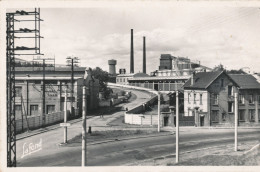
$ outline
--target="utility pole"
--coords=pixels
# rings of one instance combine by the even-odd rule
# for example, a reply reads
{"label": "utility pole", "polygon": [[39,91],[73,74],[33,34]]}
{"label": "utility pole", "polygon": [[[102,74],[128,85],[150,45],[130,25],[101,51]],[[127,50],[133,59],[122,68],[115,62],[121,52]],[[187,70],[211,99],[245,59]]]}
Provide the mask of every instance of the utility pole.
{"label": "utility pole", "polygon": [[87,109],[86,104],[86,86],[83,86],[83,98],[82,111],[83,109],[82,118],[82,166],[85,167],[86,163],[86,113]]}
{"label": "utility pole", "polygon": [[76,67],[78,62],[79,64],[78,59],[79,61],[78,57],[68,57],[66,58],[67,60],[67,66],[71,66],[71,97],[70,95],[71,99],[71,113],[73,117],[74,115],[73,107],[74,99],[73,101],[74,95],[74,64]]}
{"label": "utility pole", "polygon": [[42,101],[42,127],[46,126],[45,125],[45,59],[43,59],[43,86]]}
{"label": "utility pole", "polygon": [[27,80],[27,90],[26,88],[27,92],[26,98],[27,96],[26,105],[26,113],[28,117],[29,113],[29,79],[30,75],[28,73],[27,75],[28,79]]}
{"label": "utility pole", "polygon": [[160,132],[160,94],[158,90],[158,132]]}
{"label": "utility pole", "polygon": [[[64,115],[64,123],[67,123],[67,87],[65,90],[65,99],[64,112],[65,110]],[[67,143],[67,126],[64,126],[64,143]]]}
{"label": "utility pole", "polygon": [[[51,70],[55,70],[55,58],[44,58],[36,57],[38,58],[33,58],[33,63],[39,64],[38,60],[39,61],[42,62],[42,68],[41,70],[41,67],[37,66],[34,65],[33,68],[34,71],[41,71],[42,69],[42,75],[43,73],[42,86],[42,127],[46,126],[45,125],[45,121],[46,107],[46,87],[45,82],[46,66],[48,71]],[[47,60],[47,64],[46,62]]]}
{"label": "utility pole", "polygon": [[238,125],[238,103],[237,96],[238,98],[237,94],[238,95],[237,93],[234,94],[235,104],[235,137],[234,146],[234,150],[237,151],[238,150],[237,145],[237,139]]}
{"label": "utility pole", "polygon": [[178,91],[176,91],[176,163],[180,162],[179,161],[179,102],[178,95]]}

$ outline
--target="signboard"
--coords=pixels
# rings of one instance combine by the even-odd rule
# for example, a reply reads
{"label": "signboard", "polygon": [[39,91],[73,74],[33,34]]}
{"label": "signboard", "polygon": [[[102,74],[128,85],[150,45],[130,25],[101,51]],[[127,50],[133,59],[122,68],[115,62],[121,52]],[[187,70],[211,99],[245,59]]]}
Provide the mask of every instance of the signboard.
{"label": "signboard", "polygon": [[68,127],[72,125],[69,123],[60,123],[60,126],[63,127]]}

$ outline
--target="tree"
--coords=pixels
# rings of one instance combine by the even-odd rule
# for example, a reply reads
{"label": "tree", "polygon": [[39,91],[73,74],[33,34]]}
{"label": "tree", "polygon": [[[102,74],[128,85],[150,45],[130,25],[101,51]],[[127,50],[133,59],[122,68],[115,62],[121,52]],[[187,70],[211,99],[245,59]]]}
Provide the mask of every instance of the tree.
{"label": "tree", "polygon": [[107,98],[108,98],[111,93],[113,93],[112,89],[107,87],[107,82],[108,82],[110,78],[109,77],[109,73],[105,71],[104,71],[99,67],[95,67],[97,68],[92,69],[92,76],[96,78],[97,79],[99,79],[99,90],[104,93],[104,97]]}
{"label": "tree", "polygon": [[223,65],[221,64],[219,64],[219,65],[213,68],[214,73],[216,71],[223,71],[224,69]]}
{"label": "tree", "polygon": [[242,70],[243,69],[235,70],[231,69],[233,70],[228,70],[227,73],[230,74],[245,74],[247,73]]}

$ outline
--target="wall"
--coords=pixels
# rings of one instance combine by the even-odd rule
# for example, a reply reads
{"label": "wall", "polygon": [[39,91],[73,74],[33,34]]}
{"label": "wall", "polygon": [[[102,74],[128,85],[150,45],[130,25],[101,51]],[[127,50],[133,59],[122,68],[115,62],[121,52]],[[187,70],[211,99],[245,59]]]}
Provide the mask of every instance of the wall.
{"label": "wall", "polygon": [[[239,110],[244,110],[245,112],[245,120],[238,119],[240,120],[238,121],[242,124],[243,122],[247,123],[256,122],[254,123],[259,123],[259,118],[260,104],[260,100],[258,101],[259,98],[257,97],[260,95],[260,91],[258,90],[240,90],[240,94],[243,95],[244,95],[244,103],[239,103]],[[254,116],[254,120],[251,119],[249,112],[249,110],[254,110],[255,114]],[[249,95],[253,95],[253,103],[249,103]]]}
{"label": "wall", "polygon": [[[31,130],[41,128],[42,126],[42,116],[40,115],[36,115],[38,116],[28,116],[26,121],[26,119],[25,118],[16,120],[16,132],[18,133],[22,132],[22,125],[23,127],[23,131],[26,131],[27,129],[27,120],[28,120],[29,129]],[[60,122],[61,124],[64,120],[64,111],[60,112],[57,112],[49,114],[46,114],[45,119],[45,126],[46,126]],[[67,112],[67,116],[68,120],[70,118],[70,114],[68,110]]]}
{"label": "wall", "polygon": [[146,107],[147,107],[152,104],[159,99],[157,95],[153,95],[150,99],[142,104],[135,107],[126,112],[125,113],[125,123],[131,124],[146,125],[157,125],[158,117],[157,115],[146,115],[144,114]]}
{"label": "wall", "polygon": [[[210,93],[211,98],[210,105],[210,109],[209,113],[212,114],[213,109],[214,110],[218,111],[218,121],[214,121],[216,122],[212,124],[214,125],[219,124],[230,124],[234,123],[234,97],[233,99],[234,93],[238,92],[238,91],[235,84],[234,86],[234,84],[226,74],[222,73],[208,88],[208,90],[211,94]],[[213,94],[218,94],[218,104],[214,105],[213,100]],[[233,112],[228,112],[228,102],[232,102],[233,104]],[[228,86],[232,86],[233,90],[233,95],[231,96],[228,95]],[[221,79],[223,79],[223,88],[221,85]]]}
{"label": "wall", "polygon": [[[208,94],[209,94],[207,90],[184,90],[184,116],[192,116],[195,107],[199,107],[199,111],[206,112],[208,112]],[[196,94],[196,100],[194,103],[194,94]],[[200,102],[200,95],[202,95],[202,102]]]}

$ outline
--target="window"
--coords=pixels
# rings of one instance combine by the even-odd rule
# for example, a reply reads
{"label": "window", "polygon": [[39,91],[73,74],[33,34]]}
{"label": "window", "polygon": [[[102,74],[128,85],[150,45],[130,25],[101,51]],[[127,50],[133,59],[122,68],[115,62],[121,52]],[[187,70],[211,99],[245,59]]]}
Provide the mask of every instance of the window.
{"label": "window", "polygon": [[22,87],[15,87],[15,97],[21,97],[22,95]]}
{"label": "window", "polygon": [[238,115],[239,121],[245,121],[245,110],[239,110],[239,117]]}
{"label": "window", "polygon": [[125,82],[125,78],[123,78],[123,82]]}
{"label": "window", "polygon": [[218,105],[218,94],[213,94],[213,103],[214,105]]}
{"label": "window", "polygon": [[228,102],[228,111],[229,113],[233,113],[233,103],[232,102]]}
{"label": "window", "polygon": [[228,94],[229,96],[233,96],[233,86],[228,86]]}
{"label": "window", "polygon": [[55,111],[55,105],[47,105],[47,114],[49,114]]}
{"label": "window", "polygon": [[200,105],[202,105],[202,94],[200,94]]}
{"label": "window", "polygon": [[244,104],[244,95],[240,94],[239,95],[239,102],[240,104]]}
{"label": "window", "polygon": [[218,110],[213,110],[212,113],[211,118],[212,122],[218,122]]}
{"label": "window", "polygon": [[258,102],[260,105],[260,95],[258,95]]}
{"label": "window", "polygon": [[221,87],[224,87],[224,79],[221,79]]}
{"label": "window", "polygon": [[30,116],[38,115],[38,105],[30,105]]}
{"label": "window", "polygon": [[255,110],[251,109],[249,109],[249,118],[250,122],[254,122],[255,120]]}
{"label": "window", "polygon": [[20,105],[15,105],[15,111],[16,119],[20,119],[22,116],[21,117],[22,111],[21,113],[22,109],[22,106]]}
{"label": "window", "polygon": [[260,109],[258,109],[258,119],[260,122]]}
{"label": "window", "polygon": [[196,93],[194,93],[194,104],[196,104]]}
{"label": "window", "polygon": [[122,82],[122,78],[120,78],[120,82]]}
{"label": "window", "polygon": [[22,107],[21,105],[15,105],[15,111],[21,111]]}
{"label": "window", "polygon": [[190,93],[188,93],[188,103],[190,103]]}
{"label": "window", "polygon": [[249,96],[248,94],[248,99],[249,103],[253,103],[253,95],[251,93]]}

